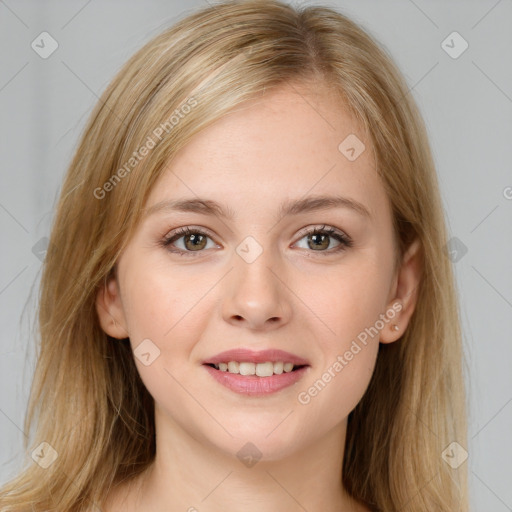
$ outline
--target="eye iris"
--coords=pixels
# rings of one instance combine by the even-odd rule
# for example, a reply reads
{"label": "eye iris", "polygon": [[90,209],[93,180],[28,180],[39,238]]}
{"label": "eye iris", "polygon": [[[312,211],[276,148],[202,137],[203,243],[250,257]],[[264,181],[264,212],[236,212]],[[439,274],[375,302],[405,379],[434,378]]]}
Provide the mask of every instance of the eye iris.
{"label": "eye iris", "polygon": [[[313,234],[308,236],[308,246],[312,249],[316,250],[320,248],[321,249],[328,248],[329,244],[329,240],[328,242],[329,235],[323,234]],[[315,241],[313,245],[309,244],[309,240],[314,239]],[[323,238],[322,239],[320,243],[320,244],[315,243],[318,241],[319,237]],[[325,241],[327,241],[327,244],[325,244]]]}
{"label": "eye iris", "polygon": [[[206,243],[206,237],[202,235],[198,234],[189,234],[184,236],[185,242],[185,246],[189,249],[193,250],[202,249],[205,247]],[[188,239],[192,241],[192,245],[190,247],[187,243]]]}

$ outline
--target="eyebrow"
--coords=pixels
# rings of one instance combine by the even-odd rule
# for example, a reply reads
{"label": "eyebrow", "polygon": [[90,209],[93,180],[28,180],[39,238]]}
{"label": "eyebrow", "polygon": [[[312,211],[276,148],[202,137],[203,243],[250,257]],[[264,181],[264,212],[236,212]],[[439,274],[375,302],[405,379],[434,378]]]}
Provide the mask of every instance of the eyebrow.
{"label": "eyebrow", "polygon": [[[361,203],[353,199],[341,196],[331,196],[323,195],[321,196],[310,196],[305,198],[294,200],[289,200],[282,203],[279,210],[279,217],[282,217],[335,208],[344,208],[349,209],[368,219],[372,217],[369,210]],[[189,212],[219,217],[230,220],[234,219],[235,215],[234,211],[228,207],[224,207],[216,201],[208,199],[195,197],[197,198],[187,198],[172,200],[165,200],[155,204],[146,209],[145,216],[151,215],[157,212],[166,211]]]}

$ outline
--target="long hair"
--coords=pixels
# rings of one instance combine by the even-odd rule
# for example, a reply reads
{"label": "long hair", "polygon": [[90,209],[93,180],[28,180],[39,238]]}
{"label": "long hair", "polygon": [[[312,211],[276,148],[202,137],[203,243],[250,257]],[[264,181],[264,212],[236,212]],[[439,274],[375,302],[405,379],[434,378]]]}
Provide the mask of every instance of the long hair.
{"label": "long hair", "polygon": [[[154,403],[138,374],[128,340],[112,340],[100,327],[94,300],[136,227],[153,184],[179,149],[187,144],[195,134],[247,101],[285,83],[325,83],[336,92],[370,137],[379,175],[391,202],[398,261],[415,238],[420,240],[423,267],[416,308],[402,338],[380,347],[374,373],[363,398],[349,416],[343,465],[343,483],[350,494],[377,511],[445,512],[468,511],[466,463],[455,469],[443,460],[442,452],[452,441],[466,447],[466,419],[461,330],[451,261],[445,256],[446,228],[436,173],[424,124],[404,79],[386,51],[355,23],[330,8],[319,6],[294,7],[275,0],[225,1],[193,12],[148,42],[128,60],[101,96],[88,121],[62,187],[42,272],[39,300],[37,363],[25,422],[27,459],[21,472],[0,490],[1,511],[83,511],[102,504],[111,486],[135,477],[149,467],[155,456]],[[53,463],[37,463],[44,453]]]}

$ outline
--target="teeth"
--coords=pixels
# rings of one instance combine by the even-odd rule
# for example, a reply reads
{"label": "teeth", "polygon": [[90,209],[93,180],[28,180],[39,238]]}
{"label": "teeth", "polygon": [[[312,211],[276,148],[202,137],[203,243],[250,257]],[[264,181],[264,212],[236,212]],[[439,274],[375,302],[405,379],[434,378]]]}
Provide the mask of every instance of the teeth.
{"label": "teeth", "polygon": [[271,362],[259,363],[230,361],[217,364],[214,365],[218,370],[241,375],[256,375],[260,377],[265,377],[281,374],[284,372],[288,373],[293,370],[294,364],[290,362],[282,362],[282,361],[273,363]]}
{"label": "teeth", "polygon": [[256,364],[254,363],[246,362],[242,362],[240,363],[239,364],[239,373],[242,375],[255,375],[256,371]]}
{"label": "teeth", "polygon": [[274,374],[282,374],[283,372],[284,363],[282,362],[277,362],[273,364],[273,370]]}
{"label": "teeth", "polygon": [[255,367],[255,374],[261,377],[265,377],[272,376],[274,372],[274,366],[272,362],[268,362],[264,363],[258,363]]}
{"label": "teeth", "polygon": [[228,362],[228,371],[231,373],[240,373],[239,370],[239,363],[234,361],[230,361],[232,362]]}

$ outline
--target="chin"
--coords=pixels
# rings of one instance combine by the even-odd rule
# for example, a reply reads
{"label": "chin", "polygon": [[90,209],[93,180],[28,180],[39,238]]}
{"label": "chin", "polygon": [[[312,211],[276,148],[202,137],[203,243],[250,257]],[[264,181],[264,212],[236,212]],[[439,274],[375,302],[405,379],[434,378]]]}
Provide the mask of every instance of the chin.
{"label": "chin", "polygon": [[285,429],[284,424],[287,420],[281,424],[286,414],[274,418],[274,421],[253,421],[249,424],[227,423],[224,427],[234,436],[224,435],[222,440],[209,438],[209,442],[221,450],[235,456],[244,464],[245,457],[249,460],[270,461],[285,459],[298,451],[305,442],[303,429],[295,428],[294,424],[288,424]]}

